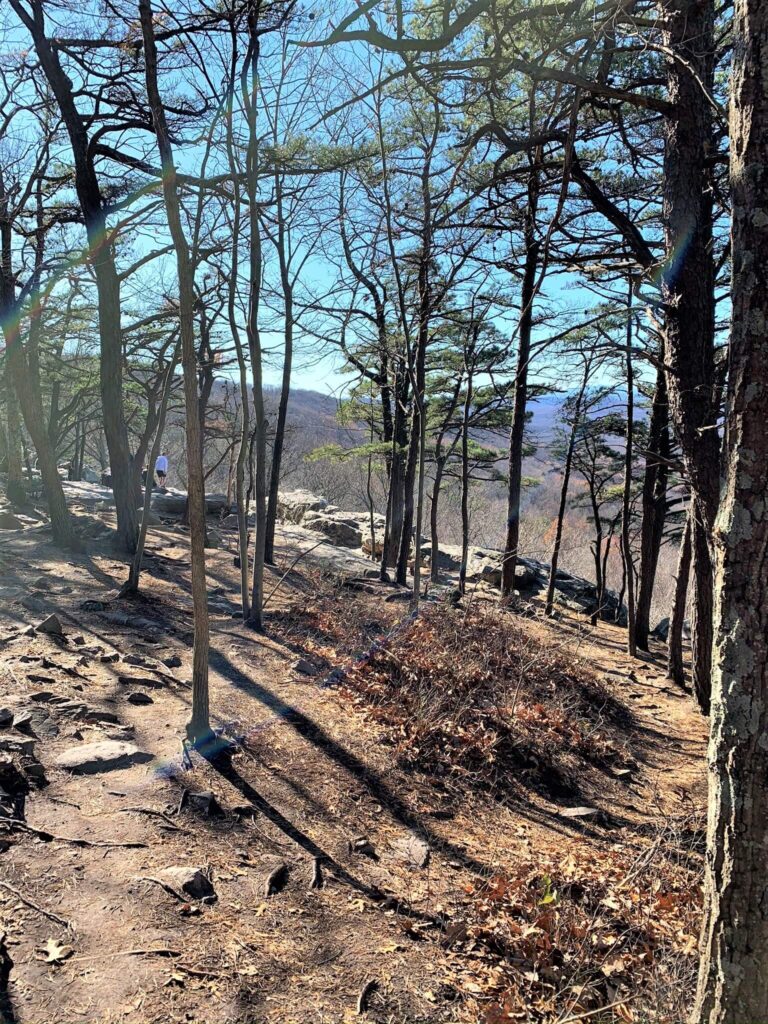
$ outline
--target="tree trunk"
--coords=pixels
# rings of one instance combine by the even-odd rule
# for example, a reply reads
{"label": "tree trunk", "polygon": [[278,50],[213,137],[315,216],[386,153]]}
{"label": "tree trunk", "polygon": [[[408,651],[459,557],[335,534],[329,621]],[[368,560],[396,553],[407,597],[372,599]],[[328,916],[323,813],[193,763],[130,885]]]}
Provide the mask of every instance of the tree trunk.
{"label": "tree trunk", "polygon": [[266,440],[267,425],[266,421],[263,384],[263,356],[259,320],[261,290],[262,258],[260,227],[258,213],[258,163],[257,112],[259,43],[258,22],[258,7],[249,13],[249,48],[244,64],[241,80],[244,107],[246,111],[248,126],[248,140],[246,158],[246,186],[250,234],[249,270],[250,290],[246,328],[248,339],[253,387],[255,468],[254,477],[255,533],[250,610],[248,624],[260,633],[263,629],[263,589],[267,517]]}
{"label": "tree trunk", "polygon": [[275,176],[275,194],[277,225],[277,247],[284,304],[284,345],[281,387],[272,453],[266,521],[265,562],[274,565],[274,540],[277,511],[279,486],[292,372],[294,315],[293,290],[286,248],[286,227],[283,208],[282,182],[279,174]]}
{"label": "tree trunk", "polygon": [[630,279],[628,291],[625,359],[627,392],[626,415],[627,419],[623,483],[621,544],[623,559],[627,609],[627,653],[632,657],[636,657],[634,566],[631,545],[630,520],[631,514],[633,454],[634,405],[634,378],[632,360],[632,283]]}
{"label": "tree trunk", "polygon": [[13,504],[25,504],[27,500],[27,493],[23,477],[23,465],[21,435],[21,421],[18,398],[13,377],[10,361],[6,360],[5,382],[6,386],[7,460],[7,480],[6,489],[8,500]]}
{"label": "tree trunk", "polygon": [[668,63],[668,91],[675,113],[668,119],[663,174],[663,212],[667,258],[663,268],[661,285],[666,317],[665,354],[670,411],[681,446],[700,535],[698,543],[694,531],[693,628],[703,632],[693,643],[693,672],[697,697],[703,710],[709,706],[711,643],[706,627],[711,611],[712,565],[706,551],[706,539],[712,536],[719,500],[720,451],[716,422],[714,263],[712,254],[713,214],[712,155],[715,151],[711,106],[707,93],[713,86],[714,43],[713,39],[714,7],[712,0],[672,0],[664,5],[665,42],[674,56]]}
{"label": "tree trunk", "polygon": [[[73,550],[79,549],[80,544],[72,523],[58,470],[55,452],[46,429],[37,358],[28,359],[22,342],[20,318],[15,290],[12,261],[13,256],[11,224],[7,218],[8,208],[0,178],[0,325],[6,346],[6,382],[9,449],[7,495],[12,502],[26,500],[21,468],[21,432],[19,420],[19,408],[35,449],[50,518],[54,542]],[[35,274],[40,275],[44,258],[43,209],[38,188],[38,227],[35,244]],[[29,318],[29,350],[36,353],[40,326],[40,308],[33,305]]]}
{"label": "tree trunk", "polygon": [[709,749],[709,805],[705,889],[705,907],[697,997],[691,1019],[698,1024],[744,1024],[768,1020],[768,902],[766,898],[766,850],[768,846],[768,569],[768,515],[765,508],[768,489],[768,347],[765,269],[768,264],[768,87],[768,8],[763,0],[735,0],[730,117],[730,178],[732,186],[732,323],[730,341],[726,425],[725,490],[715,530],[715,632],[711,735]]}
{"label": "tree trunk", "polygon": [[700,708],[704,714],[708,714],[710,709],[712,650],[714,631],[713,621],[714,605],[714,569],[710,536],[700,517],[701,505],[697,504],[693,510],[694,518],[692,524],[692,558],[691,563],[694,586],[691,604],[691,667],[693,691]]}
{"label": "tree trunk", "polygon": [[392,449],[389,478],[386,524],[381,563],[381,579],[388,578],[388,568],[397,566],[398,546],[401,535],[404,512],[405,486],[405,452],[407,445],[407,426],[408,376],[400,359],[394,388],[395,402],[393,421]]}
{"label": "tree trunk", "polygon": [[439,534],[438,521],[439,499],[445,463],[445,457],[443,456],[436,460],[434,478],[432,488],[430,514],[430,578],[433,583],[439,583]]}
{"label": "tree trunk", "polygon": [[468,568],[469,532],[470,523],[469,514],[469,443],[468,430],[473,398],[473,387],[474,379],[473,368],[467,361],[466,365],[467,377],[467,384],[462,414],[461,455],[461,561],[459,577],[459,587],[461,594],[465,593]]}
{"label": "tree trunk", "polygon": [[143,35],[147,91],[163,172],[163,192],[169,228],[176,254],[179,285],[179,312],[183,376],[184,380],[191,574],[194,626],[191,718],[187,725],[187,736],[196,746],[210,749],[212,734],[209,715],[208,659],[209,653],[209,632],[205,554],[206,511],[199,410],[194,325],[194,270],[182,223],[174,159],[157,79],[157,56],[150,0],[138,0]]}
{"label": "tree trunk", "polygon": [[130,554],[135,550],[138,532],[135,485],[123,401],[123,354],[119,276],[116,267],[112,235],[109,231],[86,125],[76,106],[71,82],[63,70],[57,53],[46,36],[42,0],[31,0],[31,16],[17,0],[10,0],[13,9],[31,34],[38,60],[57,103],[70,140],[75,167],[75,188],[84,218],[89,248],[89,261],[96,281],[100,343],[100,377],[103,423],[108,446],[120,544]]}
{"label": "tree trunk", "polygon": [[642,494],[642,518],[640,536],[640,573],[636,612],[636,644],[639,649],[648,651],[651,609],[657,566],[663,538],[666,509],[669,445],[667,393],[663,368],[658,369],[650,417],[648,447],[646,455]]}
{"label": "tree trunk", "polygon": [[691,530],[691,512],[689,511],[681,540],[673,601],[667,638],[668,650],[667,675],[669,679],[682,688],[685,683],[684,665],[682,647],[683,634],[686,611],[692,553]]}
{"label": "tree trunk", "polygon": [[531,339],[539,248],[535,235],[535,226],[538,201],[538,171],[531,171],[528,184],[528,200],[525,217],[525,260],[521,296],[521,310],[519,332],[519,341],[512,420],[509,439],[507,525],[502,571],[501,598],[509,597],[514,589],[520,526],[520,505],[522,485],[522,468],[527,405],[527,386],[530,358]]}
{"label": "tree trunk", "polygon": [[574,410],[574,416],[568,442],[556,524],[556,530],[550,564],[550,570],[545,607],[545,614],[551,616],[553,612],[555,585],[562,539],[563,526],[574,453],[576,444],[576,437],[581,415],[581,409],[591,372],[591,363],[588,358],[585,362],[583,377]]}
{"label": "tree trunk", "polygon": [[163,383],[160,406],[157,419],[156,432],[149,456],[149,463],[145,481],[142,514],[136,551],[133,557],[128,579],[121,591],[122,596],[138,593],[146,538],[148,527],[154,480],[154,467],[160,452],[167,411],[167,407],[178,357],[178,348],[168,365]]}

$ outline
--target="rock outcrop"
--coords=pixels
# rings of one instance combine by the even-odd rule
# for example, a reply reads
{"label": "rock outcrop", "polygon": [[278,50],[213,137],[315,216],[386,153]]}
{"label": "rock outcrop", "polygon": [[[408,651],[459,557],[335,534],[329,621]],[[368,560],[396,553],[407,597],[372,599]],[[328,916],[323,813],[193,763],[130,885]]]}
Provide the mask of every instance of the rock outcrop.
{"label": "rock outcrop", "polygon": [[313,494],[307,490],[297,489],[292,491],[279,492],[278,496],[277,513],[279,519],[285,522],[296,524],[302,523],[306,512],[318,512],[326,509],[330,503],[324,497]]}

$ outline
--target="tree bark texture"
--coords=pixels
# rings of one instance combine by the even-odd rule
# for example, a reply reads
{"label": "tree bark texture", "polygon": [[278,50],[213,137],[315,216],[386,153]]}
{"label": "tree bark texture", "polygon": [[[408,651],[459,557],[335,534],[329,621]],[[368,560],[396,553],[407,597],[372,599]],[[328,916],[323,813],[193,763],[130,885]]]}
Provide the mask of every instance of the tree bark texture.
{"label": "tree bark texture", "polygon": [[725,488],[715,530],[715,633],[711,731],[708,759],[710,784],[704,918],[698,991],[692,1019],[698,1024],[755,1024],[768,1020],[768,801],[768,433],[768,293],[765,286],[768,251],[768,7],[763,0],[736,0],[730,115],[730,171],[732,195],[732,323],[730,339],[725,448]]}

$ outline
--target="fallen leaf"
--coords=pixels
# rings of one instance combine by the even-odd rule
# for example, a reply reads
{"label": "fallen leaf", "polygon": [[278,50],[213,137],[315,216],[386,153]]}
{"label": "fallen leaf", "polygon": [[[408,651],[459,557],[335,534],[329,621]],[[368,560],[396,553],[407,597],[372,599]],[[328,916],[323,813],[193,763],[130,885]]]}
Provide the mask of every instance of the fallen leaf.
{"label": "fallen leaf", "polygon": [[74,949],[70,946],[62,945],[55,939],[49,938],[43,948],[45,955],[45,963],[60,963],[66,960],[74,953]]}

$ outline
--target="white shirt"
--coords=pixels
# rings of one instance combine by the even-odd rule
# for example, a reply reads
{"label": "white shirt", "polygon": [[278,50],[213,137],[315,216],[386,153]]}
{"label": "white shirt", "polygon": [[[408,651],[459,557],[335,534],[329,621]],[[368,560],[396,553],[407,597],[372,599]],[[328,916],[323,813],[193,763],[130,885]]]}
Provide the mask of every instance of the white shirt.
{"label": "white shirt", "polygon": [[167,475],[168,469],[168,458],[164,455],[160,455],[156,461],[155,467],[155,471],[163,473]]}

